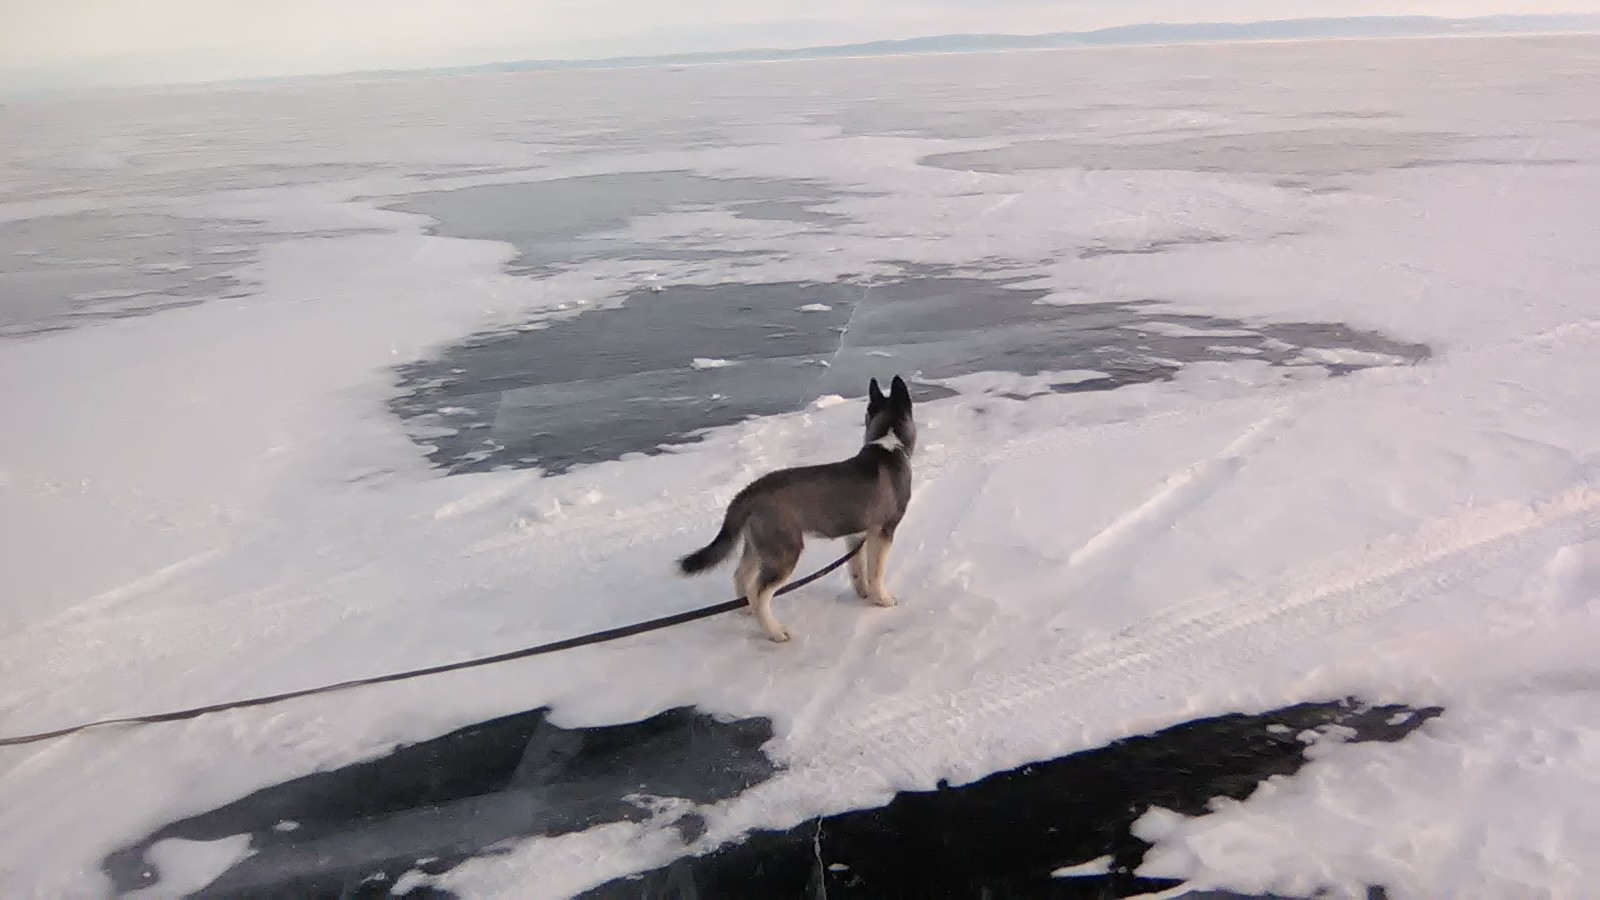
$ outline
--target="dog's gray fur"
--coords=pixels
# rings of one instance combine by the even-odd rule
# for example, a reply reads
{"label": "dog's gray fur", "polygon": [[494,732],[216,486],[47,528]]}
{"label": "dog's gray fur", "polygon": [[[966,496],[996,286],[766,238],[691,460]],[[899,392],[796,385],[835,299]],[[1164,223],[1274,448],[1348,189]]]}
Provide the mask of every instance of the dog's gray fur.
{"label": "dog's gray fur", "polygon": [[791,632],[772,615],[773,593],[789,579],[801,555],[805,537],[848,538],[851,549],[860,551],[849,562],[850,579],[858,596],[885,607],[897,602],[883,587],[885,561],[910,499],[912,483],[910,460],[917,440],[909,390],[899,375],[894,377],[886,397],[875,378],[870,382],[863,448],[852,458],[838,462],[779,470],[761,477],[740,491],[730,502],[720,530],[709,545],[680,559],[679,566],[684,575],[700,574],[724,562],[742,537],[745,546],[733,580],[740,597],[746,598],[767,637],[776,642],[788,641]]}

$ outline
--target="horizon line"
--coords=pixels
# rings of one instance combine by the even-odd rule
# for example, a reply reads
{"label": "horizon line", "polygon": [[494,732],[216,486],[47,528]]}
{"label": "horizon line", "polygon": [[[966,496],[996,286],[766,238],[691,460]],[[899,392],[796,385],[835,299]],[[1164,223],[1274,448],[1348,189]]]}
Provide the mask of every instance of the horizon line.
{"label": "horizon line", "polygon": [[[1463,17],[1417,15],[1313,17],[1201,22],[1139,22],[1088,30],[1029,33],[985,32],[955,32],[789,48],[764,46],[724,50],[580,57],[518,57],[479,62],[334,70],[276,75],[51,85],[41,84],[12,91],[0,90],[0,96],[61,95],[169,88],[218,88],[402,77],[412,75],[481,74],[548,71],[581,71],[878,57],[942,55],[1020,50],[1077,49],[1178,45],[1468,36],[1552,36],[1600,33],[1600,12],[1589,13],[1503,14]],[[1313,28],[1359,25],[1380,29],[1370,32],[1316,33]],[[1249,34],[1250,30],[1304,29],[1301,33]],[[0,70],[0,75],[38,72],[38,68]],[[1240,33],[1218,34],[1230,29]]]}

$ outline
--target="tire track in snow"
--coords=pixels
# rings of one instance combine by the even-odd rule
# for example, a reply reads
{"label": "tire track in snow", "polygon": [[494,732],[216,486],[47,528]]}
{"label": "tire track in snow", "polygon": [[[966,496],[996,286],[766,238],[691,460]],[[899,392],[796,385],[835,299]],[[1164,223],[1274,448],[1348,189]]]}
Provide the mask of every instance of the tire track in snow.
{"label": "tire track in snow", "polygon": [[[707,832],[687,852],[703,853],[758,828],[788,828],[812,817],[839,811],[836,798],[848,795],[857,807],[884,802],[898,790],[931,788],[941,778],[955,784],[1078,748],[1061,746],[1062,725],[1084,719],[1078,709],[1133,733],[1150,718],[1148,698],[1178,698],[1186,691],[1208,692],[1229,673],[1248,669],[1269,654],[1376,617],[1403,604],[1448,591],[1517,555],[1547,554],[1600,527],[1600,484],[1582,484],[1543,502],[1499,504],[1432,521],[1417,530],[1302,567],[1243,596],[1225,591],[1199,597],[1139,622],[1132,637],[1088,650],[1051,654],[1013,672],[982,677],[968,688],[945,694],[885,702],[868,715],[834,720],[826,731],[789,732],[777,750],[786,767],[778,776],[712,808]],[[662,864],[686,853],[683,846],[662,844],[623,864],[628,872]],[[591,868],[581,879],[595,884],[627,873],[612,866]],[[1167,701],[1175,720],[1195,710],[1175,699]],[[631,826],[634,837],[619,842],[637,847],[650,825]],[[1017,725],[1036,723],[1043,726],[1014,741]],[[1121,735],[1093,735],[1084,746],[1095,746]],[[970,754],[953,758],[951,748],[974,748]],[[548,874],[573,881],[572,870]]]}
{"label": "tire track in snow", "polygon": [[[1087,650],[1048,655],[1017,671],[980,678],[969,688],[936,697],[887,699],[869,714],[838,722],[829,731],[790,735],[786,742],[787,774],[755,788],[727,808],[750,802],[756,811],[805,810],[814,805],[808,783],[827,784],[830,795],[852,782],[854,796],[873,797],[898,788],[907,773],[957,779],[964,760],[930,760],[929,748],[969,746],[1007,733],[1007,725],[1035,719],[1053,723],[1089,707],[1111,722],[1124,720],[1105,708],[1105,698],[1172,697],[1189,688],[1216,684],[1219,674],[1249,668],[1270,653],[1369,620],[1406,603],[1465,584],[1511,555],[1557,547],[1585,529],[1600,527],[1600,486],[1583,484],[1545,502],[1503,504],[1428,523],[1418,531],[1307,566],[1247,594],[1222,592],[1197,598],[1134,625],[1130,637]],[[742,829],[714,827],[707,835],[708,846],[735,838]],[[1030,751],[1007,744],[1014,757],[998,767],[1028,762]],[[976,778],[998,765],[992,758],[966,774]]]}
{"label": "tire track in snow", "polygon": [[1081,566],[1103,556],[1137,536],[1139,532],[1175,522],[1188,510],[1209,496],[1244,465],[1246,455],[1260,444],[1269,441],[1287,415],[1287,408],[1279,408],[1251,425],[1237,438],[1219,451],[1171,477],[1146,500],[1119,516],[1067,556],[1064,568]]}
{"label": "tire track in snow", "polygon": [[[1444,588],[1472,577],[1503,555],[1561,530],[1560,525],[1583,526],[1600,510],[1600,490],[1585,484],[1543,504],[1510,504],[1474,511],[1454,519],[1432,522],[1417,532],[1355,554],[1316,564],[1240,599],[1230,592],[1198,598],[1132,626],[1133,637],[1084,652],[1040,660],[1019,675],[1003,676],[965,691],[954,701],[971,715],[977,707],[960,701],[977,700],[979,706],[991,712],[1027,702],[1036,696],[1127,669],[1147,670],[1178,653],[1306,611],[1334,627],[1345,627],[1399,605],[1421,590]],[[923,712],[904,711],[871,717],[854,730],[862,733],[927,715]],[[1426,572],[1440,563],[1471,554],[1473,562],[1437,576]],[[1252,642],[1251,659],[1263,652],[1268,641]],[[1185,657],[1184,668],[1194,665],[1192,657]]]}
{"label": "tire track in snow", "polygon": [[[175,560],[80,601],[66,606],[52,614],[27,624],[23,630],[52,628],[80,621],[107,613],[118,605],[161,589],[174,580],[221,557],[231,548],[225,544],[211,547]],[[0,663],[0,672],[7,667]]]}

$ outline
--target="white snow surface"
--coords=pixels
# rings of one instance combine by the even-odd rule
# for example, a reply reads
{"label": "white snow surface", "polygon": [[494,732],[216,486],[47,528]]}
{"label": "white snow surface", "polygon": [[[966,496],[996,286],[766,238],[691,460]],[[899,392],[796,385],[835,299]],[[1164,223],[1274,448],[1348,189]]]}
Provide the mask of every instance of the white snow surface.
{"label": "white snow surface", "polygon": [[1063,867],[1052,872],[1053,877],[1065,878],[1108,874],[1111,870],[1113,862],[1112,857],[1108,855],[1074,866]]}
{"label": "white snow surface", "polygon": [[[723,105],[734,140],[655,147],[648,141],[577,154],[547,135],[549,111],[527,112],[526,76],[195,92],[0,108],[0,221],[117,210],[261,221],[272,235],[245,273],[254,293],[0,343],[0,734],[213,702],[499,652],[725,600],[728,578],[674,579],[670,562],[707,539],[734,490],[768,468],[846,456],[861,438],[859,404],[827,401],[722,429],[675,453],[585,466],[555,478],[523,470],[443,477],[385,411],[393,367],[484,329],[611,302],[652,271],[681,284],[829,279],[885,271],[890,262],[977,267],[1001,257],[1031,267],[1055,304],[1155,298],[1179,311],[1257,321],[1340,321],[1434,347],[1431,360],[1330,378],[1317,366],[1274,368],[1251,358],[1186,366],[1173,382],[1015,400],[991,392],[1041,380],[975,372],[954,397],[919,406],[916,496],[889,563],[895,609],[864,606],[838,576],[779,601],[795,641],[774,646],[743,616],[727,616],[566,654],[157,726],[96,730],[53,742],[0,749],[0,893],[13,897],[102,897],[101,857],[157,827],[287,779],[369,758],[483,719],[549,704],[563,726],[629,722],[677,705],[774,720],[777,776],[707,811],[708,831],[690,850],[1034,761],[1206,715],[1347,695],[1446,709],[1398,745],[1320,745],[1304,770],[1193,821],[1155,810],[1140,825],[1155,845],[1143,871],[1241,890],[1360,892],[1382,883],[1393,897],[1582,896],[1600,875],[1600,330],[1600,43],[1586,38],[1526,38],[1067,52],[695,69],[654,81],[648,73],[539,73],[565,122],[633,107],[657,110],[695,90]],[[827,206],[850,225],[774,224],[701,209],[637,220],[607,240],[649,234],[744,255],[736,268],[697,260],[594,260],[544,278],[506,274],[509,245],[434,236],[423,218],[379,208],[391,198],[444,186],[685,168],[705,174],[806,178],[852,190]],[[1013,137],[817,125],[816,104],[843,104],[870,87],[903,99],[905,121],[1013,110],[1021,137],[1132,145],[1219,131],[1288,145],[1317,128],[1370,128],[1359,164],[1293,179],[1269,166],[1081,165],[1002,174],[918,164],[926,155],[1002,147]],[[434,880],[470,896],[559,897],[686,853],[675,832],[639,822],[519,843]],[[226,866],[246,845],[161,846],[179,889]],[[301,180],[247,174],[268,161],[328,167]],[[1406,164],[1426,133],[1456,136],[1425,165]],[[1080,109],[1071,79],[1094,85],[1106,103]],[[1077,249],[1167,245],[1165,251],[1077,256]],[[802,572],[831,561],[839,547],[811,546]]]}
{"label": "white snow surface", "polygon": [[176,896],[203,889],[226,870],[251,852],[249,835],[242,834],[207,842],[170,838],[158,842],[150,848],[150,860],[160,868],[163,877],[159,883],[131,892],[128,896],[136,898],[154,898],[166,896]]}

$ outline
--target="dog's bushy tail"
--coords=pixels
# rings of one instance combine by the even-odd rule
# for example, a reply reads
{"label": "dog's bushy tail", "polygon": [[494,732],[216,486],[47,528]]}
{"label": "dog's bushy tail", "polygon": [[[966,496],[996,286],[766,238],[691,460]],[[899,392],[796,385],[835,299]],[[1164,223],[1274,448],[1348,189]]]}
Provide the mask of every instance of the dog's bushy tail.
{"label": "dog's bushy tail", "polygon": [[679,567],[683,575],[696,575],[711,569],[725,561],[737,543],[748,515],[748,509],[739,497],[729,506],[720,530],[709,544],[679,560]]}

